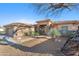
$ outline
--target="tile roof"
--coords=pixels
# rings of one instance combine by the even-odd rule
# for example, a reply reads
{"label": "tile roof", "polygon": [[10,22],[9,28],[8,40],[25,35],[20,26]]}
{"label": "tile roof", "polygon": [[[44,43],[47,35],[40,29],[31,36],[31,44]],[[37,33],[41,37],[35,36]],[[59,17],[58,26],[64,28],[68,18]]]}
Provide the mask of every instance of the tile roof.
{"label": "tile roof", "polygon": [[54,24],[79,24],[79,21],[60,21],[58,22]]}
{"label": "tile roof", "polygon": [[33,25],[29,24],[19,23],[13,23],[6,25],[3,27],[7,27],[16,26],[27,27],[31,27]]}

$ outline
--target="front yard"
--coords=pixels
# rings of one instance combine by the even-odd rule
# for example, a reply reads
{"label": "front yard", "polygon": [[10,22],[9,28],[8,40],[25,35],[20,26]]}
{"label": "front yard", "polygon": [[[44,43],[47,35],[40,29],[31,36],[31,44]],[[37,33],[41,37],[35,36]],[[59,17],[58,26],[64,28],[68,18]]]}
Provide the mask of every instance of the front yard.
{"label": "front yard", "polygon": [[[16,55],[21,56],[19,55],[30,56],[38,56],[36,55],[40,56],[42,56],[49,55],[47,56],[56,55],[63,55],[60,51],[60,47],[62,47],[62,45],[63,45],[65,41],[64,38],[59,38],[63,41],[59,42],[55,42],[54,39],[42,38],[33,38],[32,40],[26,41],[25,41],[21,43],[20,44],[16,43],[13,45],[0,45],[0,55],[14,55],[12,56]],[[28,38],[27,37],[27,39],[28,39]]]}
{"label": "front yard", "polygon": [[[31,37],[33,36],[22,36],[21,39],[17,39],[8,37],[5,38],[7,39],[0,39],[0,55],[14,55],[12,56],[16,55],[21,56],[19,55],[30,56],[34,56],[39,55],[37,56],[41,55],[40,56],[46,55],[51,56],[52,55],[59,56],[63,56],[64,55],[61,51],[61,49],[66,42],[69,36],[70,37],[72,37],[72,33],[70,34],[71,33],[67,34],[68,36],[68,37],[64,37],[64,36],[53,38],[49,36],[43,35],[39,35]],[[0,38],[2,37],[1,35]],[[19,38],[18,36],[17,38]],[[58,40],[55,40],[56,39]]]}

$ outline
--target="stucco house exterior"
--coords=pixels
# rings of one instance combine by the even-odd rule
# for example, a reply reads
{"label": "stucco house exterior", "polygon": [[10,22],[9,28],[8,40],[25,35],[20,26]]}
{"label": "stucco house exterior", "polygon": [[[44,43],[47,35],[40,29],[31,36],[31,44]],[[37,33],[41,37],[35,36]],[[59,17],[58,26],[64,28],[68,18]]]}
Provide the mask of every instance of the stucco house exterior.
{"label": "stucco house exterior", "polygon": [[35,31],[39,32],[41,35],[48,34],[49,31],[51,27],[51,23],[52,24],[54,23],[49,19],[45,20],[43,20],[35,22],[37,23],[35,26]]}
{"label": "stucco house exterior", "polygon": [[6,34],[10,35],[11,36],[19,36],[30,35],[30,32],[33,31],[34,31],[34,27],[33,26],[29,24],[19,23],[12,23],[4,26],[6,29]]}
{"label": "stucco house exterior", "polygon": [[79,25],[79,21],[63,21],[53,24],[56,25],[58,29],[63,29],[70,30],[74,31],[78,29]]}
{"label": "stucco house exterior", "polygon": [[56,29],[61,30],[65,30],[76,31],[78,29],[79,25],[79,21],[62,21],[56,22],[52,21],[49,19],[45,20],[37,21],[36,28],[35,26],[36,30],[37,31],[42,34],[46,34],[47,35],[50,29],[58,28]]}

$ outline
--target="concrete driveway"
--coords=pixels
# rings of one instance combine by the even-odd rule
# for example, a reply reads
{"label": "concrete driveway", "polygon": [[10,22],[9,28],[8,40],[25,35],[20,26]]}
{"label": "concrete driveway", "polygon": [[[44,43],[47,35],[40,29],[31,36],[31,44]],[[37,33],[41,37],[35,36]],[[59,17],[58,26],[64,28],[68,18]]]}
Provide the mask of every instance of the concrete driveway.
{"label": "concrete driveway", "polygon": [[[62,56],[63,55],[60,51],[61,48],[65,42],[66,41],[65,38],[60,38],[61,40],[61,42],[56,42],[52,39],[47,39],[44,41],[40,43],[38,42],[45,39],[43,38],[42,40],[42,38],[39,40],[37,39],[24,42],[21,44],[16,44],[16,43],[13,45],[0,45],[0,55],[5,55],[18,56],[48,56],[46,55],[51,56],[51,55],[54,56]],[[9,41],[7,42],[12,43],[14,42],[9,42]],[[35,43],[36,43],[36,44],[35,45]],[[37,44],[38,43],[40,44]],[[32,44],[33,44],[33,45],[32,46]]]}

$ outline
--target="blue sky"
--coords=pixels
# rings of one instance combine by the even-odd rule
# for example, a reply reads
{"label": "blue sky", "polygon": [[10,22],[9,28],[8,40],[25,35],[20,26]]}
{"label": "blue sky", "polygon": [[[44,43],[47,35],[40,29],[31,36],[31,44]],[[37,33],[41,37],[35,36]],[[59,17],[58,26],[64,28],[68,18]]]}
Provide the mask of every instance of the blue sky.
{"label": "blue sky", "polygon": [[45,14],[40,14],[40,15],[37,13],[36,13],[34,5],[33,7],[32,4],[22,3],[15,3],[17,4],[11,3],[0,3],[0,25],[4,25],[14,22],[21,22],[28,23],[32,23],[32,24],[36,22],[34,21],[43,20],[49,18],[55,21],[69,20],[79,20],[79,14],[78,9],[76,10],[73,9],[73,11],[66,11],[62,12],[61,16],[60,14],[59,17],[54,17],[52,16],[46,17]]}

